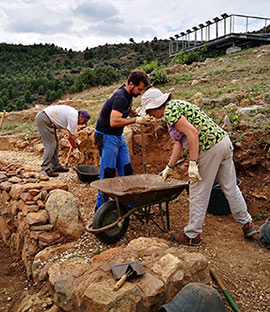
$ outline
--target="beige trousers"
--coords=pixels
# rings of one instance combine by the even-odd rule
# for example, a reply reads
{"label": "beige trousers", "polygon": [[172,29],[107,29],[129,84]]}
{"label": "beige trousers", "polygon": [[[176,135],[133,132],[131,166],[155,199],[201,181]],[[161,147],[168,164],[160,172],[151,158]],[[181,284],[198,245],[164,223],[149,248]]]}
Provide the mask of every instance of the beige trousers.
{"label": "beige trousers", "polygon": [[252,222],[252,218],[248,212],[245,201],[236,181],[236,174],[233,159],[233,147],[228,135],[223,140],[218,143],[208,151],[199,151],[199,172],[202,180],[198,182],[191,182],[190,187],[189,223],[184,229],[184,233],[190,238],[195,238],[198,234],[202,233],[202,225],[203,225],[210,197],[211,192],[215,179],[220,184],[221,188],[229,203],[230,209],[235,220],[242,226],[248,222]]}

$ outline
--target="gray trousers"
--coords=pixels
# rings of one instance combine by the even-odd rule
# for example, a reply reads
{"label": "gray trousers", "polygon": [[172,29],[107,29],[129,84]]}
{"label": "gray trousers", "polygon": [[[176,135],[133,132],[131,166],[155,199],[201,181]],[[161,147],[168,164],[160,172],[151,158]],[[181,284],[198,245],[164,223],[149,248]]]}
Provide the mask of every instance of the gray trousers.
{"label": "gray trousers", "polygon": [[202,180],[198,182],[191,182],[190,187],[189,223],[184,229],[184,233],[190,238],[194,238],[202,232],[202,225],[203,225],[210,197],[215,178],[220,185],[223,192],[229,203],[230,209],[235,220],[242,226],[247,223],[253,221],[249,213],[248,213],[245,201],[236,181],[236,174],[233,159],[233,147],[228,135],[223,140],[218,143],[208,151],[199,151],[199,172]]}
{"label": "gray trousers", "polygon": [[60,166],[58,155],[58,140],[56,132],[56,128],[44,111],[41,111],[37,114],[36,119],[36,124],[40,133],[42,141],[44,146],[43,161],[41,166],[42,170],[48,171],[52,171],[56,169]]}

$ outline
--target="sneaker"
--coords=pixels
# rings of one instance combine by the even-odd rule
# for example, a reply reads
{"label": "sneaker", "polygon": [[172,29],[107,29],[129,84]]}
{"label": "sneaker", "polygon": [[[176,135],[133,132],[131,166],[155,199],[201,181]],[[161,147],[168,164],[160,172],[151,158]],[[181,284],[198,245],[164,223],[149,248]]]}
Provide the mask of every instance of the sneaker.
{"label": "sneaker", "polygon": [[254,228],[252,223],[246,223],[242,228],[242,229],[244,233],[244,238],[250,238],[258,232],[254,229]]}
{"label": "sneaker", "polygon": [[69,170],[70,169],[64,166],[61,165],[55,169],[54,168],[54,172],[68,172]]}
{"label": "sneaker", "polygon": [[46,171],[47,176],[52,177],[57,177],[60,175],[54,171]]}
{"label": "sneaker", "polygon": [[187,236],[183,233],[179,234],[174,234],[171,236],[171,240],[179,244],[184,245],[197,246],[201,244],[201,240],[200,235],[199,233],[195,238],[192,239]]}

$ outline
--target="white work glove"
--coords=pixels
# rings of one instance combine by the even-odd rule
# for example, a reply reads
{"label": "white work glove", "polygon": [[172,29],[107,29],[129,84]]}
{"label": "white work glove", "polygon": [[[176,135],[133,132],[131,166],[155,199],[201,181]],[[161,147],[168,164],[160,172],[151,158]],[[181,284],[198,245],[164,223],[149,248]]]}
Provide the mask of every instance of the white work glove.
{"label": "white work glove", "polygon": [[142,109],[142,107],[137,107],[135,110],[136,114],[139,114]]}
{"label": "white work glove", "polygon": [[78,147],[74,148],[73,149],[73,153],[76,154],[80,153],[80,152],[78,148]]}
{"label": "white work glove", "polygon": [[193,160],[189,161],[188,175],[192,181],[197,182],[201,180],[201,178],[199,172],[198,166],[196,161],[191,161]]}
{"label": "white work glove", "polygon": [[150,122],[151,121],[151,117],[149,116],[140,116],[136,117],[136,122],[134,123],[139,124],[145,124]]}
{"label": "white work glove", "polygon": [[75,149],[74,147],[72,152],[73,156],[76,160],[77,162],[79,160],[81,153],[78,148],[77,146]]}
{"label": "white work glove", "polygon": [[163,180],[165,181],[168,177],[173,175],[173,170],[175,170],[167,165],[166,167],[161,173]]}

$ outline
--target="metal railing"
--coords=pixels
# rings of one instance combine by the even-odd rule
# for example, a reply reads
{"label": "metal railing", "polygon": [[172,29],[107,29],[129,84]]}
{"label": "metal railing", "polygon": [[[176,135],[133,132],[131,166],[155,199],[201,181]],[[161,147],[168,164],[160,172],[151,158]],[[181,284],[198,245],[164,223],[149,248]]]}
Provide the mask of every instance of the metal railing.
{"label": "metal railing", "polygon": [[270,23],[270,18],[243,15],[235,14],[228,15],[226,12],[219,17],[216,17],[212,20],[208,20],[204,23],[202,23],[176,35],[174,37],[170,37],[169,46],[169,55],[172,56],[178,53],[182,49],[186,51],[193,50],[203,46],[203,45],[219,38],[225,37],[231,34],[250,34],[258,36],[270,37],[270,34],[266,32]]}

